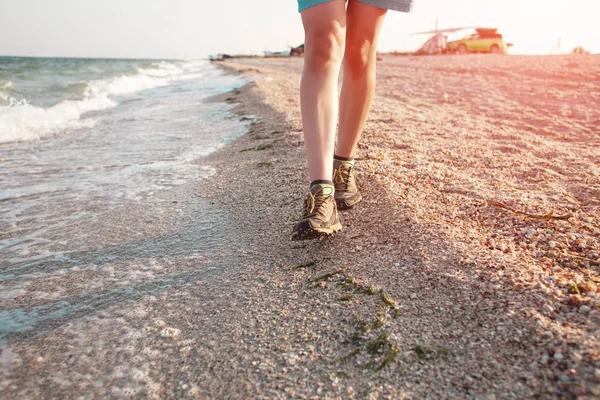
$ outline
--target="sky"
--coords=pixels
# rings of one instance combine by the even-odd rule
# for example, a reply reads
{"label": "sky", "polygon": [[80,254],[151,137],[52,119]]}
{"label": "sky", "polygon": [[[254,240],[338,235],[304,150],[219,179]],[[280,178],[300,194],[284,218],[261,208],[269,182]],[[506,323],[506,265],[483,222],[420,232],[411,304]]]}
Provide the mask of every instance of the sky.
{"label": "sky", "polygon": [[[261,54],[265,51],[280,51],[303,43],[303,31],[296,1],[290,0],[161,0],[0,0],[0,55],[75,57],[169,58],[186,59],[206,58],[210,54]],[[439,28],[471,26],[496,27],[503,33],[506,41],[514,43],[511,54],[549,54],[557,51],[557,42],[561,38],[561,52],[570,52],[575,46],[581,46],[595,53],[600,53],[600,30],[598,26],[600,11],[600,0],[415,0],[413,13],[388,12],[379,43],[380,51],[414,51],[429,37],[412,33],[435,28],[435,20],[439,18]]]}

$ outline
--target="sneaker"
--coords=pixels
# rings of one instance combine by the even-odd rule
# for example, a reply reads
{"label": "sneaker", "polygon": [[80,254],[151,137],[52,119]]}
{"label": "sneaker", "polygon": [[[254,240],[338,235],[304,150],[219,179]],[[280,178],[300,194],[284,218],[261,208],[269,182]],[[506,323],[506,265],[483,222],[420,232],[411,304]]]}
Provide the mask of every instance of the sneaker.
{"label": "sneaker", "polygon": [[335,201],[334,196],[326,193],[328,188],[324,189],[322,185],[313,185],[304,204],[304,213],[300,220],[295,224],[292,235],[292,240],[303,240],[332,235],[342,229]]}
{"label": "sneaker", "polygon": [[334,160],[334,166],[333,179],[335,190],[334,196],[338,209],[342,210],[351,208],[362,200],[362,196],[360,193],[356,184],[355,173],[355,169],[352,164],[338,160]]}

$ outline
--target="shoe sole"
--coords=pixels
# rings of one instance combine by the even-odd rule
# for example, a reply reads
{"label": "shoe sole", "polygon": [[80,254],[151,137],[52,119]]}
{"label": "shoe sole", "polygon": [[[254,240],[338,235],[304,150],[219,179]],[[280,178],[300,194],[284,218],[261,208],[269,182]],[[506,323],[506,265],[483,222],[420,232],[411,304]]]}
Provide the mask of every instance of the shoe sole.
{"label": "shoe sole", "polygon": [[336,200],[336,203],[338,210],[344,210],[349,209],[353,207],[357,204],[362,200],[362,195],[360,195],[358,199],[350,203],[349,203],[344,200]]}
{"label": "shoe sole", "polygon": [[292,233],[292,240],[310,240],[320,238],[325,238],[334,236],[338,232],[342,230],[341,222],[333,225],[329,228],[321,228],[305,230],[300,231],[296,231]]}

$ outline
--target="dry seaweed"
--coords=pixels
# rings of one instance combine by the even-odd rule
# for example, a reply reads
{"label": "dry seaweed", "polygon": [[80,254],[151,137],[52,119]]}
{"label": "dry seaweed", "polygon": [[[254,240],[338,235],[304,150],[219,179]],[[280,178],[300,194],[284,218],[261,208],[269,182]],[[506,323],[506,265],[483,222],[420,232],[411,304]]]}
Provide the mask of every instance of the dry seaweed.
{"label": "dry seaweed", "polygon": [[508,210],[516,214],[526,216],[526,217],[538,220],[560,220],[570,222],[569,219],[573,217],[572,213],[568,213],[563,215],[554,215],[554,211],[551,211],[547,214],[534,214],[522,211],[517,210],[503,203],[487,199],[486,204],[494,206]]}

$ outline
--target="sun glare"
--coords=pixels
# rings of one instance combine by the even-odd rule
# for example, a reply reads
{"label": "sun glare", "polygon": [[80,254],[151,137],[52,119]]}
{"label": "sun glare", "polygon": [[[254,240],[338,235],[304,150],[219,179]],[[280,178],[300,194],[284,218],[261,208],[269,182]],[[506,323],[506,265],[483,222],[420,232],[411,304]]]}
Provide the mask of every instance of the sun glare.
{"label": "sun glare", "polygon": [[[419,48],[428,37],[412,34],[422,31],[435,29],[435,20],[439,21],[439,29],[462,27],[486,27],[497,28],[503,35],[506,41],[515,45],[510,49],[510,54],[556,54],[569,53],[578,46],[595,53],[600,53],[600,32],[596,29],[597,17],[600,13],[600,1],[592,0],[575,0],[568,2],[553,0],[529,0],[525,1],[509,0],[504,1],[490,0],[466,0],[454,2],[439,0],[420,0],[415,3],[414,13],[410,16],[393,13],[388,13],[388,24],[384,27],[381,49],[409,51]],[[459,32],[455,34],[464,36],[465,32]],[[405,37],[403,41],[399,40],[400,36]]]}

